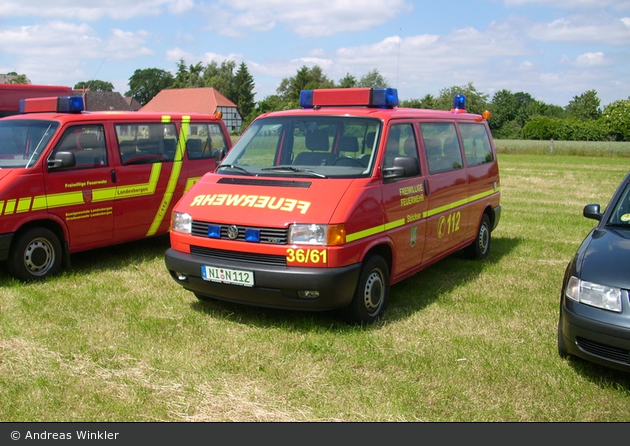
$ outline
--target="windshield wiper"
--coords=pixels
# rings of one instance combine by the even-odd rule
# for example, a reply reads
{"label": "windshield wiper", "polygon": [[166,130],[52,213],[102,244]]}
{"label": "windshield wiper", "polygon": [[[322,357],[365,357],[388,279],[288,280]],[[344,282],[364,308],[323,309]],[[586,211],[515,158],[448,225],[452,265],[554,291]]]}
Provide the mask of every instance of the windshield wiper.
{"label": "windshield wiper", "polygon": [[326,175],[315,172],[301,168],[298,168],[290,166],[278,166],[274,167],[270,167],[261,169],[263,171],[289,172],[293,172],[297,173],[306,174],[317,177],[322,178],[327,178]]}
{"label": "windshield wiper", "polygon": [[253,176],[254,174],[239,166],[238,166],[231,164],[222,164],[217,167],[217,170],[225,168],[226,169],[232,169],[245,174],[246,175]]}

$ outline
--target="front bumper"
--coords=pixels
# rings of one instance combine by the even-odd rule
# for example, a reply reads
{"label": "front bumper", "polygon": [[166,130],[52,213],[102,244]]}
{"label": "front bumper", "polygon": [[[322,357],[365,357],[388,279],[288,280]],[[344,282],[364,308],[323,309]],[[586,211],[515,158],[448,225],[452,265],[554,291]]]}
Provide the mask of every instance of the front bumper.
{"label": "front bumper", "polygon": [[625,316],[611,313],[600,309],[594,308],[575,302],[563,297],[560,312],[561,333],[564,339],[564,345],[568,353],[601,365],[620,370],[630,372],[630,326],[621,326],[614,323],[616,318],[624,324]]}
{"label": "front bumper", "polygon": [[[208,260],[169,248],[165,254],[165,265],[174,280],[186,289],[196,294],[216,299],[264,307],[283,309],[321,311],[341,308],[350,304],[359,278],[361,263],[338,268],[304,268],[263,265],[253,263],[235,262],[214,259]],[[253,271],[256,284],[252,287],[213,282],[202,279],[201,270],[204,265],[211,265],[217,267]],[[300,298],[297,291],[314,290],[319,291],[319,297],[312,299]]]}

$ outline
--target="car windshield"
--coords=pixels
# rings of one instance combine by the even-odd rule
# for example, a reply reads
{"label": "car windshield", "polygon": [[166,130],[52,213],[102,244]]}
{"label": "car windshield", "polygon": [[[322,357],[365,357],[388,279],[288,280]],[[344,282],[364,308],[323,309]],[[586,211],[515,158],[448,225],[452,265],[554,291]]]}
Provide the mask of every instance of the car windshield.
{"label": "car windshield", "polygon": [[23,168],[32,167],[38,160],[58,128],[60,123],[54,121],[34,120],[26,119],[12,120],[0,120],[0,169],[13,168]]}
{"label": "car windshield", "polygon": [[378,119],[343,116],[314,117],[296,116],[261,118],[254,122],[239,139],[218,168],[217,172],[222,174],[268,176],[304,176],[324,178],[353,178],[369,176],[373,168],[382,123]]}
{"label": "car windshield", "polygon": [[616,203],[612,203],[609,205],[614,206],[609,218],[608,225],[620,226],[624,226],[630,228],[630,182],[625,185],[623,192],[619,195],[619,199]]}

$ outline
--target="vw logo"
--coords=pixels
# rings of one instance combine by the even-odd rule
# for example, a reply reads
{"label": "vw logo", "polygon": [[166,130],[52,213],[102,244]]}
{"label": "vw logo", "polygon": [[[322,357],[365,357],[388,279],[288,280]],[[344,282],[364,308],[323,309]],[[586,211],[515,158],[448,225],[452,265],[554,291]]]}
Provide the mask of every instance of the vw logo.
{"label": "vw logo", "polygon": [[228,227],[227,231],[227,235],[229,239],[233,240],[237,239],[239,231],[238,232],[238,228],[236,225],[232,225]]}

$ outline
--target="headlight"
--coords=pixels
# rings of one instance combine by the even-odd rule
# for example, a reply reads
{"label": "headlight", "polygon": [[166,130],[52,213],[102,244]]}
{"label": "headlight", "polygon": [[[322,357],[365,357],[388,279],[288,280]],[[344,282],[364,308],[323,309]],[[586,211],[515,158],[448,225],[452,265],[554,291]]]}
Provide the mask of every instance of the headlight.
{"label": "headlight", "polygon": [[621,303],[621,289],[585,281],[583,281],[573,276],[569,280],[565,293],[568,298],[581,303],[603,309],[618,312],[622,312]]}
{"label": "headlight", "polygon": [[345,244],[345,229],[344,225],[332,225],[310,224],[293,224],[289,226],[288,239],[288,244],[295,244],[322,245],[337,246]]}
{"label": "headlight", "polygon": [[327,225],[309,224],[292,224],[289,229],[288,240],[290,244],[302,244],[321,245],[325,245],[327,240]]}
{"label": "headlight", "polygon": [[172,217],[172,231],[174,231],[189,234],[191,233],[192,222],[192,218],[190,214],[185,213],[173,212]]}

